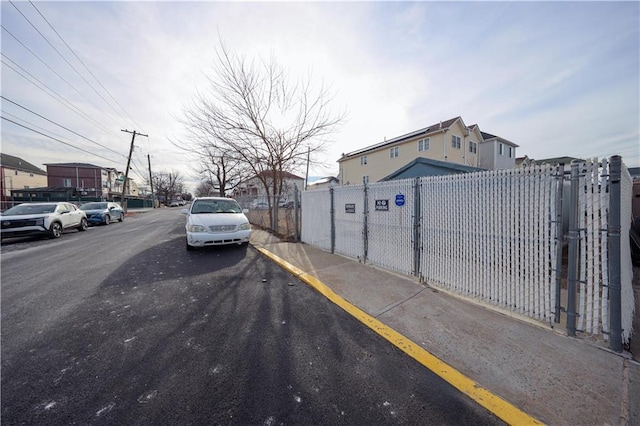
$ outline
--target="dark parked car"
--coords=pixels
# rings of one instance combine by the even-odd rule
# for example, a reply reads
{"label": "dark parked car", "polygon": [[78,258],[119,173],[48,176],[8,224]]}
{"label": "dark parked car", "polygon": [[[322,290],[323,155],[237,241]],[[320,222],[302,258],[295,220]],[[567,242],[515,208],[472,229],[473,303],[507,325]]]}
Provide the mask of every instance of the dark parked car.
{"label": "dark parked car", "polygon": [[38,234],[47,235],[51,238],[60,238],[64,229],[75,228],[79,231],[85,231],[88,225],[86,213],[78,208],[73,204],[64,202],[51,202],[47,203],[23,203],[6,210],[0,217],[0,232],[1,238],[14,237]]}
{"label": "dark parked car", "polygon": [[119,205],[113,202],[92,202],[81,205],[80,209],[86,212],[88,221],[91,224],[101,224],[108,225],[111,221],[116,220],[122,222],[124,219],[124,211]]}

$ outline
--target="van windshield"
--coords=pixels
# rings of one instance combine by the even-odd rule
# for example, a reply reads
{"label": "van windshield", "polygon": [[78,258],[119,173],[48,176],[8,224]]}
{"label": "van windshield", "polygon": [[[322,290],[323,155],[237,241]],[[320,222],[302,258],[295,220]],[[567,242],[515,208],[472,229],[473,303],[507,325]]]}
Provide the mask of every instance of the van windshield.
{"label": "van windshield", "polygon": [[214,213],[241,213],[242,210],[236,201],[232,200],[196,200],[191,209],[191,214]]}

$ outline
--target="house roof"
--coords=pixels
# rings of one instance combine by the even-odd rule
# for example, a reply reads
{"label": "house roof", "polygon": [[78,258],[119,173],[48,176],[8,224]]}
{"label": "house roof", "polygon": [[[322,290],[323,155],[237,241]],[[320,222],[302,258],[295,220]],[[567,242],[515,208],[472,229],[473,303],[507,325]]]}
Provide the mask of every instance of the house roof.
{"label": "house roof", "polygon": [[434,124],[418,130],[405,134],[389,140],[386,140],[377,144],[345,154],[337,161],[341,161],[351,157],[355,156],[403,141],[421,135],[425,135],[449,129],[457,120],[463,120],[460,116]]}
{"label": "house roof", "polygon": [[21,189],[15,189],[11,191],[20,192],[67,192],[75,190],[75,188],[69,187],[37,187],[33,188]]}
{"label": "house roof", "polygon": [[[281,171],[283,172],[278,172],[281,174],[281,178],[284,179],[293,179],[304,180],[304,178],[298,176],[286,171]],[[265,178],[270,178],[273,171],[269,170],[265,170],[256,175]]]}
{"label": "house roof", "polygon": [[46,175],[46,171],[45,171],[26,161],[18,157],[6,154],[0,154],[0,165],[7,168],[44,175]]}
{"label": "house roof", "polygon": [[515,147],[519,147],[520,146],[516,144],[499,136],[494,135],[486,132],[481,131],[481,132],[484,142],[487,142],[495,139],[503,143],[505,143]]}
{"label": "house roof", "polygon": [[327,177],[320,178],[308,184],[308,186],[324,184],[332,182],[336,182],[340,181],[335,177],[331,176]]}
{"label": "house roof", "polygon": [[388,146],[419,136],[424,136],[448,130],[451,126],[459,120],[462,122],[463,127],[472,130],[477,129],[481,134],[485,142],[486,141],[494,139],[517,148],[520,146],[501,137],[480,131],[479,126],[476,124],[466,126],[460,115],[459,116],[443,121],[403,135],[348,153],[342,155],[338,162],[357,156]]}
{"label": "house roof", "polygon": [[418,157],[404,166],[380,180],[385,181],[410,178],[425,176],[439,176],[453,174],[466,173],[484,171],[485,169],[436,160],[422,157]]}
{"label": "house roof", "polygon": [[562,157],[549,158],[547,159],[533,160],[536,164],[540,165],[545,164],[549,164],[553,165],[558,164],[569,164],[573,161],[575,160],[582,161],[582,159],[577,158],[568,156],[564,156]]}
{"label": "house roof", "polygon": [[71,167],[77,167],[88,168],[101,169],[105,169],[104,167],[98,166],[92,164],[86,163],[45,163],[45,166],[50,166]]}

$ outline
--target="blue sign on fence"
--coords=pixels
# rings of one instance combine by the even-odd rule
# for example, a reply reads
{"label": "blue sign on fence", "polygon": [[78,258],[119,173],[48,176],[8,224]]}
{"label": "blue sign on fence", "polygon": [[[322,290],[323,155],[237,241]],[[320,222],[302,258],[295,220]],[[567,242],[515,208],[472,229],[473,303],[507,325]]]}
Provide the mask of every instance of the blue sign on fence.
{"label": "blue sign on fence", "polygon": [[398,206],[403,206],[405,203],[405,196],[402,194],[397,194],[395,198],[395,204]]}

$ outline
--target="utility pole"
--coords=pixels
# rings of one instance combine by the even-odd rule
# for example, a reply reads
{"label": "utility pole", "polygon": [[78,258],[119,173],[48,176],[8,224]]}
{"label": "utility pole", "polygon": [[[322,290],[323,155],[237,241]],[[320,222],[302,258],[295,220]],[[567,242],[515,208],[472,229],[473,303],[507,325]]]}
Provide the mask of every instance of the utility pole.
{"label": "utility pole", "polygon": [[126,214],[127,208],[125,201],[125,192],[128,181],[128,176],[130,165],[134,144],[135,136],[138,135],[148,137],[148,135],[141,134],[136,132],[135,129],[133,132],[126,130],[120,130],[127,133],[132,133],[132,137],[129,154],[128,156],[124,179],[123,183],[123,187],[121,195],[121,205]]}
{"label": "utility pole", "polygon": [[153,207],[154,209],[155,207],[155,200],[153,186],[152,176],[150,160],[150,156],[148,153],[148,161],[149,175],[149,179],[151,191],[151,196]]}

